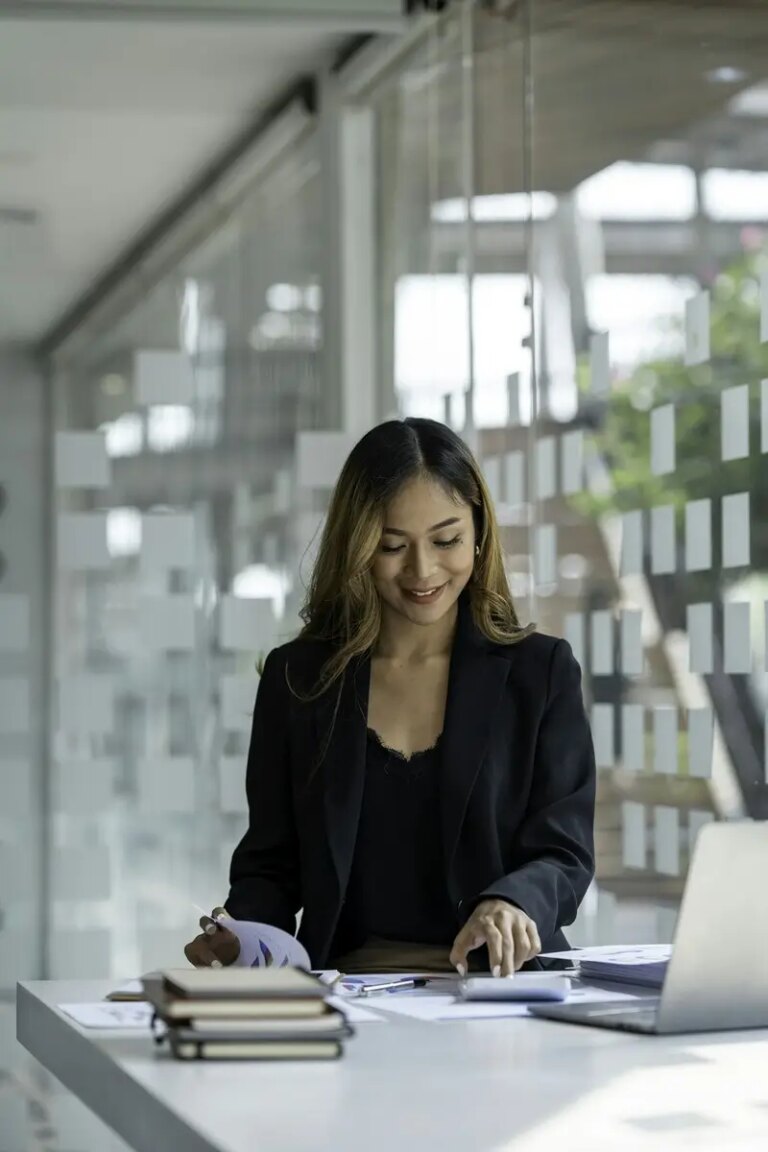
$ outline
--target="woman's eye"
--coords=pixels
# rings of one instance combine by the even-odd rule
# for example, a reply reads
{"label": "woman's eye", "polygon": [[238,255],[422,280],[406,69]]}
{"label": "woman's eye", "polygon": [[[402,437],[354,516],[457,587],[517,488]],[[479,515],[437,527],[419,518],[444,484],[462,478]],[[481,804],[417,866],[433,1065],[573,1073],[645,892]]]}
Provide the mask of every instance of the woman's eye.
{"label": "woman's eye", "polygon": [[404,545],[392,546],[381,544],[381,552],[385,554],[394,554],[399,552],[403,550]]}
{"label": "woman's eye", "polygon": [[461,542],[462,536],[458,535],[450,540],[446,541],[442,541],[438,540],[434,541],[437,547],[446,549],[455,546]]}

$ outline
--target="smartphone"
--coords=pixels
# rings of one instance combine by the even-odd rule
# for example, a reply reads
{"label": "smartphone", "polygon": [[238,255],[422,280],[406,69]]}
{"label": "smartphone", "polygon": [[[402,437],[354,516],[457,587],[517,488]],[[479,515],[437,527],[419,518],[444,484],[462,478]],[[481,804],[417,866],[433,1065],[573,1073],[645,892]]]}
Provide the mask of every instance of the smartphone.
{"label": "smartphone", "polygon": [[469,1001],[564,1001],[569,995],[571,988],[570,978],[561,974],[531,973],[521,973],[511,977],[502,977],[482,976],[465,978],[459,985],[459,994],[462,999]]}

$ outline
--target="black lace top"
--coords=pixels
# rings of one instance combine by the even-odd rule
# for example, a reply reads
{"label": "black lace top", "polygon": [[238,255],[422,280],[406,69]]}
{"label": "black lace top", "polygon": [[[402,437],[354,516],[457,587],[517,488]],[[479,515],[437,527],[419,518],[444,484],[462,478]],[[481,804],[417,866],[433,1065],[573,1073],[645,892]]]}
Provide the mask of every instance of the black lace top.
{"label": "black lace top", "polygon": [[369,729],[365,788],[354,858],[344,911],[345,929],[360,940],[369,936],[428,944],[452,945],[458,924],[449,901],[446,885],[440,821],[440,743],[409,758],[384,746],[376,733]]}

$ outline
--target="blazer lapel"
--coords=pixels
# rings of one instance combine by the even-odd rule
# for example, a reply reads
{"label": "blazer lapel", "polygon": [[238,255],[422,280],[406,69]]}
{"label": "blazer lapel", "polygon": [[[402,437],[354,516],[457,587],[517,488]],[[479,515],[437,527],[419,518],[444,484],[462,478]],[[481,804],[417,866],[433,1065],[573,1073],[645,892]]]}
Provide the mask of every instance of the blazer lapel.
{"label": "blazer lapel", "polygon": [[442,743],[441,814],[444,857],[449,887],[452,891],[452,866],[469,798],[484,758],[495,713],[500,705],[509,670],[509,663],[475,627],[468,604],[461,604],[451,660],[444,732]]}
{"label": "blazer lapel", "polygon": [[319,703],[316,712],[317,753],[322,756],[323,799],[328,840],[338,879],[340,894],[346,890],[353,858],[364,789],[367,727],[368,698],[370,679],[370,658],[364,658],[351,663],[346,671],[340,693],[335,685]]}

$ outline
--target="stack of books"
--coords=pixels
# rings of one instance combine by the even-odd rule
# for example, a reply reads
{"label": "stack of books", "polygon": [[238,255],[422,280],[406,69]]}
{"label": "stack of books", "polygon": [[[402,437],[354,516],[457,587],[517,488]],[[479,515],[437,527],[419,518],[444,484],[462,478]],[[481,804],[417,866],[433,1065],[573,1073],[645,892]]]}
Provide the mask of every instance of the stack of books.
{"label": "stack of books", "polygon": [[297,968],[257,968],[185,969],[164,970],[143,979],[144,994],[155,1010],[154,1031],[159,1042],[168,1042],[173,1056],[183,1060],[202,1059],[336,1059],[343,1053],[343,1040],[353,1033],[344,1016],[327,1002],[331,990],[317,978]]}

